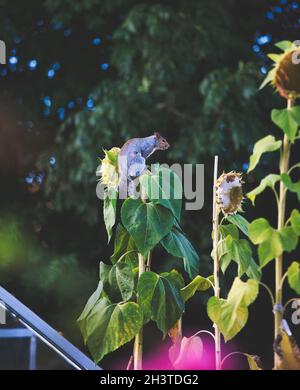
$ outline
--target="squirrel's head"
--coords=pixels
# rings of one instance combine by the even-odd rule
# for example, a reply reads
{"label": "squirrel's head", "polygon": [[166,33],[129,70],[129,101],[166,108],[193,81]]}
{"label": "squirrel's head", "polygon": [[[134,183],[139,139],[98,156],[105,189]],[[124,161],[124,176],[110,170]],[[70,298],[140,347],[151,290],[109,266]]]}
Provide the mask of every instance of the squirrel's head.
{"label": "squirrel's head", "polygon": [[154,135],[156,138],[156,148],[159,150],[165,150],[169,148],[170,146],[166,139],[161,136],[160,133],[156,132],[155,131]]}

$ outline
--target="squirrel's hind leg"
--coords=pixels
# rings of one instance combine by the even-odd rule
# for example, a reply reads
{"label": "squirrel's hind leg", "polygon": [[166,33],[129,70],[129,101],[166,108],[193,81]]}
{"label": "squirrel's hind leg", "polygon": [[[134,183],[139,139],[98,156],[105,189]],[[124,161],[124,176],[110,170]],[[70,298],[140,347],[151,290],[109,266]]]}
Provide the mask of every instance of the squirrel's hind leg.
{"label": "squirrel's hind leg", "polygon": [[127,178],[123,179],[122,177],[119,182],[118,189],[119,195],[119,199],[127,199],[128,195],[128,182]]}

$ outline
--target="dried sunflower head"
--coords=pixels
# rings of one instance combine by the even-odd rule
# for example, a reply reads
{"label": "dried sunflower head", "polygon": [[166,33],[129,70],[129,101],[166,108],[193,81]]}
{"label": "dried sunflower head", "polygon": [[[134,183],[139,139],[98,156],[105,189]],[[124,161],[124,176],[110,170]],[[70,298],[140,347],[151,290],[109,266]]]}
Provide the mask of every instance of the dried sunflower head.
{"label": "dried sunflower head", "polygon": [[286,99],[294,100],[300,96],[300,48],[296,44],[289,41],[283,41],[276,44],[277,47],[281,49],[284,52],[280,54],[270,54],[268,55],[271,60],[274,61],[274,65],[262,84],[260,88],[262,88],[268,84],[272,84],[276,90],[280,95]]}
{"label": "dried sunflower head", "polygon": [[107,188],[111,188],[116,189],[118,188],[119,181],[118,164],[118,157],[120,149],[116,147],[111,148],[113,149],[108,150],[104,150],[105,156],[103,159],[99,159],[101,160],[101,164],[99,169],[100,170],[96,173],[99,174],[101,178],[100,179],[101,183]]}
{"label": "dried sunflower head", "polygon": [[242,185],[242,175],[233,171],[228,173],[223,173],[218,179],[216,183],[216,189],[217,203],[219,207],[225,215],[230,214],[234,214],[238,212],[241,208],[243,198]]}

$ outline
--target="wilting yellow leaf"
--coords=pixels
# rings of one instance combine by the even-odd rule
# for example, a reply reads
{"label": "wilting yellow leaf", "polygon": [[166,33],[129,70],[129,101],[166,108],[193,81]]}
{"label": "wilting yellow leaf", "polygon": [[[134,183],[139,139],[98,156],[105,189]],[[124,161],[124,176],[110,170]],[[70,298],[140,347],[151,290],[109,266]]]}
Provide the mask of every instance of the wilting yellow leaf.
{"label": "wilting yellow leaf", "polygon": [[278,363],[276,369],[281,370],[300,370],[300,351],[293,337],[288,335],[283,329],[278,336],[275,342],[274,347],[276,354],[278,357]]}
{"label": "wilting yellow leaf", "polygon": [[245,354],[247,358],[250,370],[263,370],[261,366],[260,358],[258,356],[254,355]]}

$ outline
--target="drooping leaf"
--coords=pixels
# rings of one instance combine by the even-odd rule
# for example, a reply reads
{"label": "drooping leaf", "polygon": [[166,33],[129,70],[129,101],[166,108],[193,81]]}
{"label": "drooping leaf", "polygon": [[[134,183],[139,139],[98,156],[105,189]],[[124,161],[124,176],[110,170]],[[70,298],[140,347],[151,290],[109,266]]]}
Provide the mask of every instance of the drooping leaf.
{"label": "drooping leaf", "polygon": [[183,259],[184,267],[185,270],[188,274],[191,279],[198,274],[199,264],[199,257],[192,245],[185,235],[177,229],[173,228],[169,234],[160,242],[166,250],[172,255]]}
{"label": "drooping leaf", "polygon": [[[231,253],[226,253],[221,257],[220,258],[220,267],[223,273],[224,275],[226,271],[232,260]],[[224,242],[226,241],[225,239]]]}
{"label": "drooping leaf", "polygon": [[287,273],[289,286],[299,295],[300,295],[300,263],[295,261],[289,266]]}
{"label": "drooping leaf", "polygon": [[229,224],[225,225],[222,225],[221,224],[220,229],[221,237],[222,235],[225,239],[229,234],[234,240],[238,240],[239,238],[239,232],[237,226],[233,224]]}
{"label": "drooping leaf", "polygon": [[285,173],[281,175],[281,179],[282,181],[289,191],[296,193],[298,197],[299,202],[300,200],[300,181],[296,182],[297,183],[292,182],[292,180],[290,176],[286,173]]}
{"label": "drooping leaf", "polygon": [[203,355],[203,342],[199,336],[193,336],[188,338],[187,337],[183,337],[179,346],[179,348],[175,348],[178,346],[172,346],[169,351],[169,357],[173,366],[177,370],[192,369],[196,369],[200,367],[200,361]]}
{"label": "drooping leaf", "polygon": [[232,250],[232,254],[233,260],[237,262],[238,266],[238,275],[240,278],[243,274],[247,273],[249,267],[250,267],[252,259],[252,250],[250,245],[248,241],[244,239],[242,239],[237,241],[233,241]]}
{"label": "drooping leaf", "polygon": [[282,254],[284,250],[290,252],[296,248],[298,242],[298,238],[296,234],[291,227],[285,227],[278,231],[270,226],[268,221],[263,218],[259,218],[251,223],[249,227],[249,236],[254,244],[259,245],[258,250],[259,259],[261,267],[265,266],[267,264],[272,260]]}
{"label": "drooping leaf", "polygon": [[146,203],[139,199],[128,198],[123,204],[121,211],[122,222],[132,237],[140,253],[144,256],[169,233],[173,225],[174,218],[170,210],[158,204]]}
{"label": "drooping leaf", "polygon": [[280,128],[281,128],[288,137],[290,141],[294,141],[295,137],[296,137],[298,128],[300,121],[300,107],[298,106],[294,106],[294,107],[286,109],[282,109],[280,110],[276,109],[272,110],[271,118],[274,123]]}
{"label": "drooping leaf", "polygon": [[258,280],[260,280],[261,272],[252,255],[252,249],[249,243],[246,239],[239,239],[239,234],[237,229],[235,225],[232,224],[228,225],[222,225],[220,228],[221,238],[218,244],[218,255],[222,271],[224,274],[231,261],[235,261],[238,265],[238,276],[241,277],[244,273],[251,278]]}
{"label": "drooping leaf", "polygon": [[159,204],[171,210],[174,215],[179,222],[181,213],[182,201],[182,184],[179,178],[172,170],[160,167],[155,174],[145,174],[140,177],[140,182],[144,189],[149,199],[154,203]]}
{"label": "drooping leaf", "polygon": [[247,193],[247,196],[251,201],[254,206],[255,204],[256,195],[257,196],[260,194],[268,187],[275,189],[275,186],[278,181],[280,181],[280,175],[274,174],[269,174],[263,179],[261,181],[258,187],[257,187],[251,191],[252,192]]}
{"label": "drooping leaf", "polygon": [[112,236],[113,227],[114,227],[116,220],[117,198],[118,194],[116,190],[110,188],[105,191],[104,197],[103,212],[103,214],[104,220],[109,242]]}
{"label": "drooping leaf", "polygon": [[248,307],[256,298],[258,294],[258,282],[252,279],[248,279],[247,282],[242,282],[239,278],[235,278],[234,282],[226,299],[222,299],[214,296],[209,299],[207,306],[207,311],[210,318],[218,326],[226,341],[231,339],[246,325],[248,318]]}
{"label": "drooping leaf", "polygon": [[172,341],[173,344],[178,344],[182,336],[182,321],[180,318],[174,325],[170,330],[169,328],[168,335]]}
{"label": "drooping leaf", "polygon": [[121,224],[117,224],[116,233],[114,245],[114,252],[110,259],[111,259],[112,263],[116,263],[123,255],[123,260],[129,264],[133,265],[137,265],[138,261],[138,251],[133,239],[125,228]]}
{"label": "drooping leaf", "polygon": [[294,209],[291,214],[290,220],[291,224],[292,227],[295,232],[299,237],[300,235],[300,212],[296,209]]}
{"label": "drooping leaf", "polygon": [[252,171],[255,168],[259,161],[262,155],[263,154],[267,152],[272,152],[277,150],[281,147],[282,141],[276,141],[275,137],[270,135],[269,135],[256,142],[256,143],[253,150],[253,154],[251,155],[250,160],[248,171],[248,173]]}
{"label": "drooping leaf", "polygon": [[248,231],[249,223],[244,217],[239,214],[234,214],[236,215],[229,215],[227,216],[227,220],[231,223],[236,225],[247,237],[248,235]]}
{"label": "drooping leaf", "polygon": [[300,351],[292,335],[288,335],[283,329],[275,341],[274,348],[275,352],[278,357],[279,362],[276,369],[281,370],[300,370]]}
{"label": "drooping leaf", "polygon": [[205,278],[199,275],[197,275],[188,285],[182,288],[181,289],[181,295],[184,301],[185,302],[195,295],[194,294],[198,291],[205,291],[212,287],[213,285],[213,280],[214,280],[212,275],[207,278]]}
{"label": "drooping leaf", "polygon": [[288,251],[286,252],[291,252],[296,249],[298,242],[298,237],[293,228],[289,226],[282,228],[279,232],[282,244],[283,250]]}
{"label": "drooping leaf", "polygon": [[260,358],[256,355],[245,354],[246,357],[249,365],[250,370],[263,370],[261,363]]}
{"label": "drooping leaf", "polygon": [[172,328],[182,315],[184,308],[184,303],[178,290],[169,280],[153,272],[147,271],[140,276],[138,284],[138,294],[141,307],[146,317],[156,322],[159,329],[165,334]]}
{"label": "drooping leaf", "polygon": [[87,333],[86,335],[87,345],[96,363],[100,361],[105,355],[117,349],[131,340],[132,340],[142,327],[143,323],[142,315],[138,305],[134,302],[130,302],[115,304],[111,304],[106,298],[102,298],[97,304],[87,318],[85,327]]}
{"label": "drooping leaf", "polygon": [[260,281],[262,276],[262,271],[256,262],[252,257],[251,259],[248,268],[246,272],[246,274],[249,278],[254,279],[258,281]]}
{"label": "drooping leaf", "polygon": [[103,290],[103,284],[101,280],[100,280],[98,284],[97,288],[88,300],[81,314],[77,320],[79,326],[83,335],[87,332],[84,328],[85,326],[85,320],[92,310],[100,298]]}

